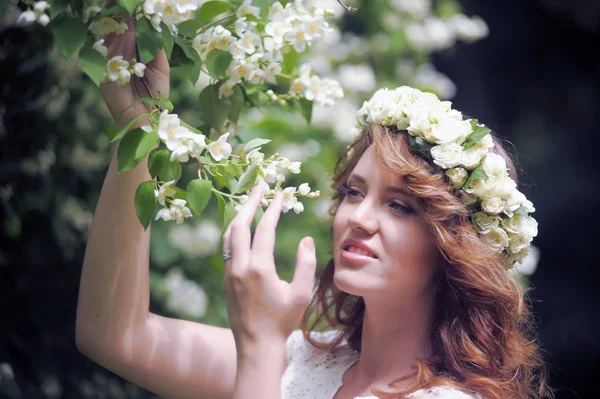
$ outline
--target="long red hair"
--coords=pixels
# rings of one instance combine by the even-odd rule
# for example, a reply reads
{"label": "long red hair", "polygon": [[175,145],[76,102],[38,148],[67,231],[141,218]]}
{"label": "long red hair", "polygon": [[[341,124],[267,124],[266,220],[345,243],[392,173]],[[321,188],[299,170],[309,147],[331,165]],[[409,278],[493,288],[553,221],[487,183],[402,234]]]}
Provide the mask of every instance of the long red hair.
{"label": "long red hair", "polygon": [[[373,390],[373,394],[381,398],[402,398],[419,389],[442,385],[451,385],[464,390],[477,392],[487,399],[513,398],[517,399],[551,397],[552,393],[546,383],[546,373],[535,337],[534,321],[527,304],[525,290],[506,270],[501,256],[479,238],[469,221],[467,208],[452,191],[442,171],[418,155],[411,152],[406,141],[406,134],[387,127],[370,124],[338,159],[332,186],[336,192],[330,212],[333,216],[344,196],[340,190],[366,149],[373,145],[378,158],[387,169],[405,177],[406,187],[419,201],[421,215],[430,228],[445,259],[444,266],[438,280],[434,326],[431,336],[433,354],[432,358],[418,360],[413,374],[400,377],[389,384],[393,392]],[[319,277],[316,289],[301,323],[305,338],[313,346],[333,352],[346,340],[351,348],[360,351],[365,304],[362,298],[342,292],[333,284],[334,264],[332,259]],[[320,328],[341,330],[336,339],[328,343],[318,342],[309,333]],[[515,166],[495,137],[494,151],[506,159],[511,176],[516,181]]]}

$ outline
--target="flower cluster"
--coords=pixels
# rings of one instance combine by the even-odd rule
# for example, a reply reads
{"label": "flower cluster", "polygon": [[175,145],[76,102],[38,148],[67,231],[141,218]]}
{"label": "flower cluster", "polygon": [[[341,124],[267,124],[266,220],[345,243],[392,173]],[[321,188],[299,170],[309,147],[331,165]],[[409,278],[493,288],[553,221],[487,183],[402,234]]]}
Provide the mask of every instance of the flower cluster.
{"label": "flower cluster", "polygon": [[[176,114],[171,114],[165,109],[157,119],[156,126],[143,126],[142,129],[147,132],[157,131],[160,139],[170,152],[170,161],[186,162],[191,158],[198,160],[201,165],[212,166],[224,166],[230,164],[246,170],[251,167],[256,167],[257,173],[252,187],[258,186],[262,189],[265,195],[262,206],[267,206],[276,190],[281,190],[281,185],[285,180],[285,174],[289,172],[295,174],[300,174],[301,162],[294,162],[277,154],[266,159],[259,146],[253,146],[242,156],[232,154],[233,148],[227,141],[230,133],[223,134],[219,138],[208,143],[206,136],[185,126]],[[155,190],[155,198],[162,207],[155,219],[174,220],[178,223],[182,223],[184,219],[193,216],[185,200],[180,198],[172,199],[177,192],[171,187],[176,181],[168,181],[158,186]],[[297,196],[312,198],[319,196],[319,190],[312,192],[306,182],[297,187],[287,187],[282,190],[285,196],[284,207],[284,213],[292,209],[297,213],[302,212],[304,208],[302,203],[298,202]],[[238,202],[237,209],[248,197],[245,193],[237,198]],[[201,161],[201,157],[208,155],[213,162]],[[271,188],[270,184],[275,184],[275,188]]]}
{"label": "flower cluster", "polygon": [[470,18],[463,14],[458,14],[446,19],[441,19],[434,17],[429,17],[421,22],[407,24],[405,30],[408,40],[417,48],[428,51],[446,49],[452,47],[458,39],[468,42],[473,42],[486,37],[489,33],[488,26],[482,18],[476,16]]}
{"label": "flower cluster", "polygon": [[[129,62],[123,59],[123,57],[119,55],[112,58],[107,62],[105,74],[107,79],[113,82],[115,82],[120,86],[129,83],[133,74],[139,77],[143,77],[146,66],[142,63],[136,62],[135,58]],[[95,49],[105,56],[106,47],[102,45],[103,39],[94,44],[93,48]]]}
{"label": "flower cluster", "polygon": [[441,101],[432,93],[425,93],[413,88],[404,86],[393,90],[381,89],[358,111],[357,126],[360,130],[368,123],[392,127],[409,133],[411,147],[425,152],[429,151],[434,164],[445,170],[451,186],[458,191],[465,204],[472,210],[470,217],[477,231],[485,242],[498,251],[502,251],[510,265],[521,260],[527,255],[531,241],[537,234],[537,222],[527,214],[535,211],[533,205],[517,188],[516,182],[510,177],[504,158],[490,151],[494,144],[489,130],[475,120],[464,120],[460,112],[451,108],[451,102]]}
{"label": "flower cluster", "polygon": [[143,14],[151,21],[153,28],[159,32],[163,31],[160,26],[161,22],[166,24],[173,33],[177,34],[178,30],[177,25],[194,17],[194,11],[196,11],[203,2],[202,0],[145,0],[143,7]]}
{"label": "flower cluster", "polygon": [[127,24],[114,18],[108,16],[93,21],[90,24],[88,29],[94,34],[96,38],[102,37],[111,33],[115,33],[118,35],[125,33],[128,29]]}
{"label": "flower cluster", "polygon": [[341,86],[336,80],[325,78],[321,78],[315,75],[311,76],[310,74],[311,70],[309,64],[304,64],[299,68],[300,76],[293,81],[290,91],[292,95],[301,95],[305,98],[311,101],[315,101],[318,105],[330,106],[334,104],[336,99],[343,98],[344,94]]}
{"label": "flower cluster", "polygon": [[[260,17],[259,8],[251,5],[251,0],[246,0],[236,11],[236,21],[230,30],[220,25],[210,27],[193,39],[193,46],[198,52],[202,60],[206,61],[210,53],[215,50],[229,52],[233,58],[226,71],[227,80],[220,86],[220,96],[232,95],[234,86],[243,81],[253,84],[276,83],[275,77],[282,73],[283,52],[293,49],[301,54],[316,41],[323,38],[325,34],[330,29],[325,17],[330,14],[317,7],[307,9],[301,1],[291,2],[284,7],[281,3],[277,2],[270,6],[268,21],[261,31],[256,20]],[[299,78],[293,82],[291,92],[293,96],[300,95],[309,100],[324,104],[332,104],[336,98],[344,97],[338,82],[310,75],[310,68],[304,67]]]}
{"label": "flower cluster", "polygon": [[170,311],[180,315],[195,318],[201,318],[206,312],[208,301],[208,297],[205,291],[195,282],[186,278],[183,272],[180,268],[174,267],[166,274],[164,282],[168,297],[166,302],[166,306]]}
{"label": "flower cluster", "polygon": [[50,21],[50,17],[46,14],[46,10],[50,8],[50,5],[45,1],[40,1],[35,3],[33,10],[29,9],[25,11],[19,16],[18,21],[20,23],[32,23],[36,21],[43,26],[47,26]]}

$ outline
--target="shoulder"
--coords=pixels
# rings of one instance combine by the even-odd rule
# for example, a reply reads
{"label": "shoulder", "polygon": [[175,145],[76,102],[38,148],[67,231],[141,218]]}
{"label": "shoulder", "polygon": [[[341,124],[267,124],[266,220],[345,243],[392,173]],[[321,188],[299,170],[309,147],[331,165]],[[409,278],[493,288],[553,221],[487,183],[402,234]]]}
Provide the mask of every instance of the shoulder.
{"label": "shoulder", "polygon": [[454,387],[448,386],[437,386],[432,388],[422,389],[416,391],[408,396],[412,399],[484,399],[482,396],[475,392],[471,391],[465,391]]}

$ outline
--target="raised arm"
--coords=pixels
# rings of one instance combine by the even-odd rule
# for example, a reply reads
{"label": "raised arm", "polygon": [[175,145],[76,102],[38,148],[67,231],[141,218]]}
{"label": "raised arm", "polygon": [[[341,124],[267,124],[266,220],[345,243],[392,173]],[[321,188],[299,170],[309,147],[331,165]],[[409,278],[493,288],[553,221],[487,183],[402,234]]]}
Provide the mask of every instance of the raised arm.
{"label": "raised arm", "polygon": [[[140,183],[150,179],[145,162],[141,162],[134,170],[118,175],[115,151],[104,182],[88,240],[81,278],[76,324],[76,343],[79,350],[91,359],[127,379],[164,397],[171,398],[228,398],[232,396],[236,374],[236,347],[231,330],[185,321],[162,317],[149,312],[149,259],[150,229],[144,231],[136,216],[134,205],[135,191]],[[102,94],[113,116],[118,117],[123,110],[140,96],[149,95],[143,91],[147,87],[155,94],[159,91],[167,96],[169,91],[169,71],[168,62],[163,51],[146,68],[147,86],[138,81],[122,87],[111,84],[102,86]],[[107,38],[109,57],[120,54],[127,60],[135,58],[135,39],[130,25],[129,32],[116,38]],[[143,104],[134,107],[117,123],[122,124],[132,116],[145,111]],[[137,121],[137,127],[149,123],[143,118]]]}

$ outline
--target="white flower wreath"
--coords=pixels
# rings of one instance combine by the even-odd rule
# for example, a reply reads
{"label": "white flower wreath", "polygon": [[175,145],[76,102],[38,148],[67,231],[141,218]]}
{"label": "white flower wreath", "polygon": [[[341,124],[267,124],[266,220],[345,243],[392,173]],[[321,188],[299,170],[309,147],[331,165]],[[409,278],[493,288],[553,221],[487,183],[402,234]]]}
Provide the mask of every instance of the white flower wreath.
{"label": "white flower wreath", "polygon": [[471,221],[476,231],[485,242],[504,256],[510,269],[515,262],[521,262],[529,252],[531,241],[537,234],[537,221],[528,214],[535,211],[533,204],[517,188],[516,182],[510,177],[504,158],[490,150],[494,145],[489,129],[474,119],[463,120],[462,113],[451,108],[451,101],[440,101],[436,95],[405,86],[393,90],[383,89],[377,91],[370,100],[365,102],[357,114],[357,128],[362,131],[370,123],[391,127],[407,132],[408,142],[411,149],[425,155],[446,172],[450,185],[469,208]]}

